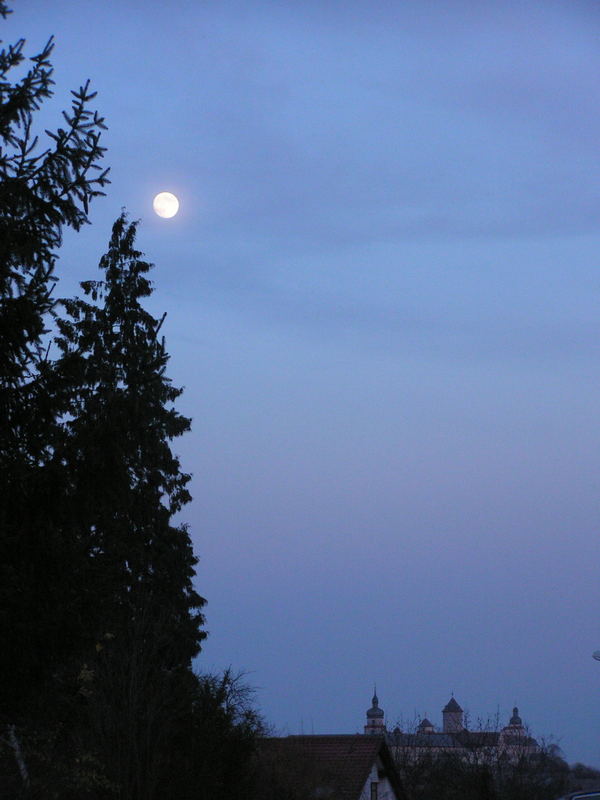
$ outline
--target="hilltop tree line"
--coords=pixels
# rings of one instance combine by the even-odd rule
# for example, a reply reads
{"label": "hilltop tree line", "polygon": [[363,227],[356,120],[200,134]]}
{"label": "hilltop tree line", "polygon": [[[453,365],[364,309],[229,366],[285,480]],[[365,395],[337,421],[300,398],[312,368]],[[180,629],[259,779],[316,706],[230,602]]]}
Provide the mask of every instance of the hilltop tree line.
{"label": "hilltop tree line", "polygon": [[[187,527],[172,520],[190,500],[189,481],[170,445],[191,426],[174,406],[181,392],[166,376],[168,357],[161,331],[164,318],[154,318],[143,306],[151,292],[150,265],[136,247],[136,224],[122,214],[114,224],[106,253],[100,258],[98,279],[82,264],[81,296],[59,299],[56,294],[58,253],[65,229],[80,230],[88,221],[89,204],[104,192],[109,181],[101,138],[105,120],[93,108],[95,96],[88,83],[72,93],[72,104],[58,130],[35,134],[35,113],[52,94],[52,40],[37,54],[27,59],[23,39],[0,51],[0,625],[0,795],[13,797],[68,798],[235,798],[245,793],[253,744],[262,724],[239,677],[228,671],[221,675],[196,675],[191,667],[204,639],[203,600],[193,588],[195,559]],[[11,13],[0,1],[0,17]]]}

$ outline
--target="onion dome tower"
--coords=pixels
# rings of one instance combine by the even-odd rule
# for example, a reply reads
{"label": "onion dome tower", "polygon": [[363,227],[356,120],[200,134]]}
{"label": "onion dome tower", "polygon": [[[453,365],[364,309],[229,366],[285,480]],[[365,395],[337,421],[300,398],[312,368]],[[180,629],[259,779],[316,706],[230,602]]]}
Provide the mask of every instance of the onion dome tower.
{"label": "onion dome tower", "polygon": [[509,721],[509,727],[515,727],[522,728],[523,726],[522,720],[518,713],[518,708],[514,706],[513,710],[513,714]]}
{"label": "onion dome tower", "polygon": [[508,725],[503,728],[500,732],[499,743],[510,756],[516,760],[523,755],[530,755],[539,752],[539,746],[535,740],[528,733],[519,715],[518,708],[514,706]]}
{"label": "onion dome tower", "polygon": [[382,734],[386,731],[384,719],[384,711],[379,706],[378,698],[375,690],[372,700],[372,704],[371,708],[367,710],[366,715],[367,720],[364,729],[364,734]]}

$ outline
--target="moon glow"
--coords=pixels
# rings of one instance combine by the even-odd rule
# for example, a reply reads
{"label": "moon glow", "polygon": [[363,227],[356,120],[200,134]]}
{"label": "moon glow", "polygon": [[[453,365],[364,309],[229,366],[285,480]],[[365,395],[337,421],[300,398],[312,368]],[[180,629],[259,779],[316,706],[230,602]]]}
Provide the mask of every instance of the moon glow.
{"label": "moon glow", "polygon": [[169,192],[161,192],[154,197],[153,204],[153,209],[157,215],[163,218],[171,218],[175,216],[179,209],[179,202],[176,196]]}

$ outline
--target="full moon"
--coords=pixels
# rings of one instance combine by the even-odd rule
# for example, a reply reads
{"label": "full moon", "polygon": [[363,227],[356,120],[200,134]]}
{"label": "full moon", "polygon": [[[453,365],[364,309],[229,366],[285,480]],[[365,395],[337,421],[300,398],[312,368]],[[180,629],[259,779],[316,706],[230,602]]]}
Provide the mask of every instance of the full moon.
{"label": "full moon", "polygon": [[157,215],[163,218],[171,218],[175,216],[179,209],[179,202],[176,196],[169,192],[161,192],[154,197],[153,204],[153,209]]}

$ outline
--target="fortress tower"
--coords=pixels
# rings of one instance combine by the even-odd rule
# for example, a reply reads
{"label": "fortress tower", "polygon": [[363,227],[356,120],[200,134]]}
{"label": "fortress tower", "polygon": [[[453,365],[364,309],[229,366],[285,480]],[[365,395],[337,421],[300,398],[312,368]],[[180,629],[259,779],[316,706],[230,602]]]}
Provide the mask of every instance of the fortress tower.
{"label": "fortress tower", "polygon": [[463,710],[452,695],[450,700],[442,710],[443,720],[443,733],[454,733],[464,730],[463,719]]}

